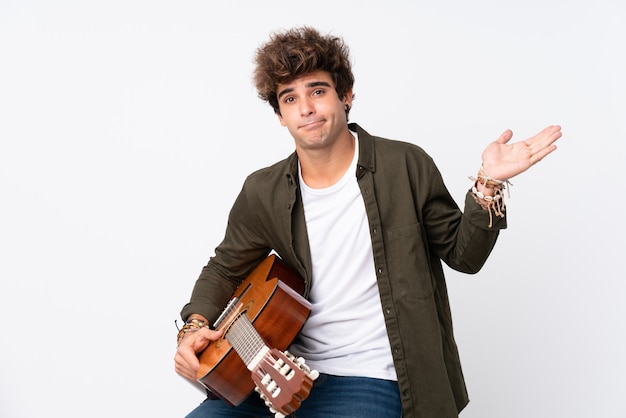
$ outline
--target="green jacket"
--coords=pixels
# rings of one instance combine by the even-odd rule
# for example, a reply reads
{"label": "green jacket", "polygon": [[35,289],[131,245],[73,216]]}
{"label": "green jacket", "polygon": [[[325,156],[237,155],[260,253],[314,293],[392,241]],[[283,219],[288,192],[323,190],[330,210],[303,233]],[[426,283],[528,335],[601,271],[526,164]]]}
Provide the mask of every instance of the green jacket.
{"label": "green jacket", "polygon": [[[495,218],[492,228],[488,228],[489,214],[475,202],[469,191],[466,196],[464,213],[450,195],[434,162],[421,148],[412,144],[371,136],[356,124],[351,124],[350,129],[358,132],[360,150],[356,175],[363,197],[369,222],[380,296],[396,370],[405,418],[437,418],[456,417],[468,402],[468,398],[453,332],[452,321],[444,275],[441,262],[460,272],[475,273],[483,266],[495,243],[500,229],[506,228],[506,218]],[[305,279],[307,294],[311,285],[311,262],[304,213],[298,185],[297,158],[295,153],[286,159],[249,175],[231,210],[224,239],[202,271],[194,287],[190,301],[180,313],[184,320],[192,313],[199,313],[212,320],[218,316],[237,286],[270,251],[274,250]]]}

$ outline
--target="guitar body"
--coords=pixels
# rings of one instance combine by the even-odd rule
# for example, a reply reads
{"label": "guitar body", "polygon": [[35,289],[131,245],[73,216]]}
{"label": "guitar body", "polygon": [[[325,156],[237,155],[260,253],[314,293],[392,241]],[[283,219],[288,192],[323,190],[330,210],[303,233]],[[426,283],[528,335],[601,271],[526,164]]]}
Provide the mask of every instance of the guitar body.
{"label": "guitar body", "polygon": [[[304,291],[304,283],[301,277],[274,255],[270,255],[256,267],[233,294],[233,298],[239,298],[236,309],[242,315],[246,315],[267,346],[284,351],[296,337],[310,313],[310,303],[301,295]],[[255,387],[251,374],[244,362],[225,337],[230,323],[224,320],[216,329],[224,329],[224,336],[218,340],[211,343],[199,356],[200,366],[197,376],[199,382],[211,392],[231,405],[236,406],[245,400]]]}

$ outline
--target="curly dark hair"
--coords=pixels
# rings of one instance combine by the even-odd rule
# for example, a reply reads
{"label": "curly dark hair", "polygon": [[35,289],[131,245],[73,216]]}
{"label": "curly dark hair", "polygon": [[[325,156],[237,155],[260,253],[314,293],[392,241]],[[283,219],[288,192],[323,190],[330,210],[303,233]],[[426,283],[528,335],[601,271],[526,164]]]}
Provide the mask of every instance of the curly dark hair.
{"label": "curly dark hair", "polygon": [[[279,84],[286,84],[301,76],[314,71],[321,70],[329,72],[334,80],[337,94],[341,100],[349,89],[353,88],[354,78],[349,57],[349,49],[345,44],[342,38],[330,35],[321,35],[315,28],[305,27],[289,29],[281,33],[272,34],[269,41],[257,49],[255,60],[254,82],[260,98],[270,104],[276,114],[280,114],[279,105],[276,91]],[[348,107],[346,113],[350,112]]]}

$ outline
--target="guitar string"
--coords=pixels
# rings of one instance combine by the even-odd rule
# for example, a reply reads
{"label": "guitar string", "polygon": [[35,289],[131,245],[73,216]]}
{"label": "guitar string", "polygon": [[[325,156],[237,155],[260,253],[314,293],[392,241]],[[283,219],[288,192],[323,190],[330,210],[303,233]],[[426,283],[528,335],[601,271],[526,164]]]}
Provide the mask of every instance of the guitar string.
{"label": "guitar string", "polygon": [[243,314],[236,322],[231,329],[233,331],[231,344],[235,349],[243,360],[248,365],[263,348],[265,344],[252,325],[247,317]]}
{"label": "guitar string", "polygon": [[233,323],[225,337],[233,347],[238,354],[242,359],[247,366],[266,345],[265,343],[254,327],[249,319],[244,313]]}

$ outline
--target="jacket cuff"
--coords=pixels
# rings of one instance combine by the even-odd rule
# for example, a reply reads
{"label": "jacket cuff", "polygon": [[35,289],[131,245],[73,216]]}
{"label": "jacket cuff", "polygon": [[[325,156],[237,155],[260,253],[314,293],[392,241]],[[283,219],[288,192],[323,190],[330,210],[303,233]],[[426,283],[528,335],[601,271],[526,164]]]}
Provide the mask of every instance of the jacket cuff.
{"label": "jacket cuff", "polygon": [[480,228],[486,230],[498,230],[507,228],[506,207],[502,209],[503,216],[498,216],[492,211],[484,209],[477,203],[471,190],[467,190],[465,202],[465,209],[464,211],[470,222]]}

